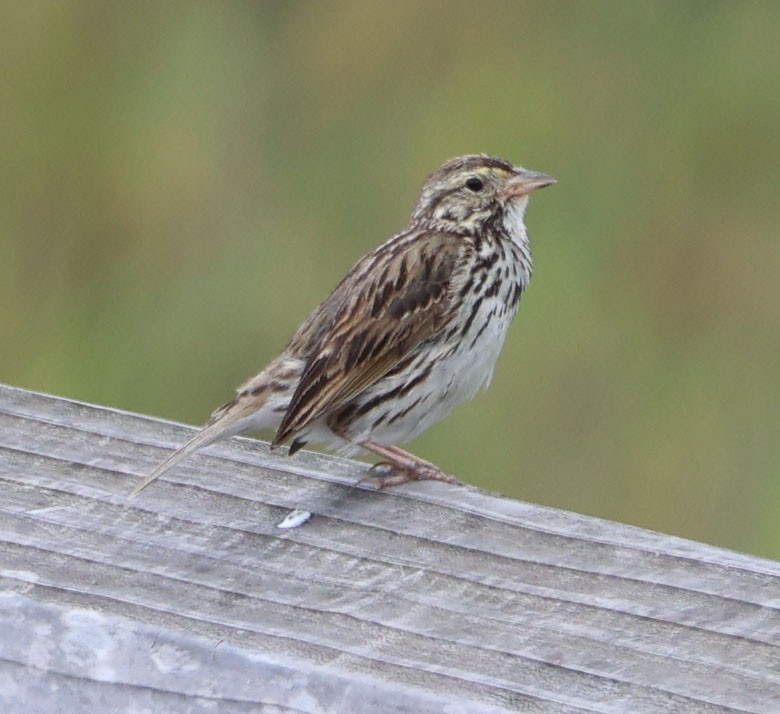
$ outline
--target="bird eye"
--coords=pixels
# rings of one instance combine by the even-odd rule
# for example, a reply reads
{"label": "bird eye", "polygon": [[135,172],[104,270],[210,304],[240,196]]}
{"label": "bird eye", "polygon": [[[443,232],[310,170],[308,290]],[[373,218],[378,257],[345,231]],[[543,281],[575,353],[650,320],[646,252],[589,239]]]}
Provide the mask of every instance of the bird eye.
{"label": "bird eye", "polygon": [[465,186],[470,190],[474,192],[479,192],[485,186],[481,178],[475,177],[470,177],[465,181]]}

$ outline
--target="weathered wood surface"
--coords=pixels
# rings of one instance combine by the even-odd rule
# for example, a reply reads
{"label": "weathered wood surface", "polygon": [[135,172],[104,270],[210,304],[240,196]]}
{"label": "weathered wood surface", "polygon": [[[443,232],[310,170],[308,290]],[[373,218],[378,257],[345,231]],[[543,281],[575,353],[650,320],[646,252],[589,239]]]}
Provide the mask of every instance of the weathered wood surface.
{"label": "weathered wood surface", "polygon": [[[168,451],[191,433],[187,427],[5,387],[0,397],[0,712],[437,712],[780,712],[780,564],[626,526],[501,498],[473,489],[423,482],[380,493],[350,487],[365,471],[360,463],[307,453],[288,458],[270,454],[264,444],[238,438],[189,460],[130,503],[125,495]],[[307,525],[287,532],[274,527],[288,510],[299,505],[317,514]]]}

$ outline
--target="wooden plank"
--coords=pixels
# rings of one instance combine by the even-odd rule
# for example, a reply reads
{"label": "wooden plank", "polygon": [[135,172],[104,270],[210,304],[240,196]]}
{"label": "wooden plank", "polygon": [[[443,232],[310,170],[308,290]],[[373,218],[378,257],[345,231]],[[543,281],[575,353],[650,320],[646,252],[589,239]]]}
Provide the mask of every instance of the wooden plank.
{"label": "wooden plank", "polygon": [[[0,700],[2,711],[331,712],[780,712],[780,564],[676,538],[439,483],[416,483],[379,493],[352,487],[366,467],[357,462],[305,452],[290,458],[270,453],[264,443],[236,438],[182,464],[132,502],[125,497],[141,476],[192,432],[189,427],[0,386]],[[310,523],[284,532],[274,526],[294,506],[315,512]]]}

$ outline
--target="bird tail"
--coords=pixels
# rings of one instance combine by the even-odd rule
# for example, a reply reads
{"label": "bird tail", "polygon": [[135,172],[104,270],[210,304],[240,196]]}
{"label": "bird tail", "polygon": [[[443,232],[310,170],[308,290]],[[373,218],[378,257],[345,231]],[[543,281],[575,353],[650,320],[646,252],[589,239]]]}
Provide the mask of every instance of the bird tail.
{"label": "bird tail", "polygon": [[162,462],[129,494],[129,498],[133,498],[158,478],[169,470],[182,460],[196,451],[222,439],[225,439],[245,431],[248,427],[245,420],[247,413],[246,405],[236,399],[217,410],[209,421],[199,432]]}
{"label": "bird tail", "polygon": [[216,410],[203,428],[194,436],[165,460],[130,493],[129,498],[134,497],[158,478],[190,454],[215,442],[247,431],[278,427],[288,406],[303,367],[302,360],[281,356],[272,362],[266,369],[239,388],[236,398]]}

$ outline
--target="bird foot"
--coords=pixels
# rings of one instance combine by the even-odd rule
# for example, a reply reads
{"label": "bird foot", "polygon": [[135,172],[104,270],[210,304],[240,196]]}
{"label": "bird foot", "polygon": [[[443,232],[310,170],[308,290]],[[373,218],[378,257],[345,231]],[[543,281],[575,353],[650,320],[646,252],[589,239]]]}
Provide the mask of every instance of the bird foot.
{"label": "bird foot", "polygon": [[[399,459],[399,462],[389,461],[380,461],[368,470],[373,474],[360,480],[359,485],[368,485],[378,490],[403,484],[411,481],[424,480],[434,480],[456,485],[464,485],[461,481],[454,477],[445,473],[433,464],[410,455],[409,459]],[[401,453],[406,455],[406,451]]]}

